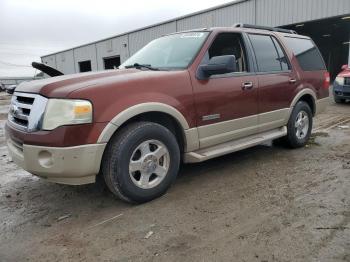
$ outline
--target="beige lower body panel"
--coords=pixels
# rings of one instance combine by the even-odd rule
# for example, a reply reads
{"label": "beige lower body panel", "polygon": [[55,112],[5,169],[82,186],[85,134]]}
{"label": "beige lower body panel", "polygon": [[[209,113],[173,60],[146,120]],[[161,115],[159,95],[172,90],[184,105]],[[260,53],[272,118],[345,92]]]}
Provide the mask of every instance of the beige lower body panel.
{"label": "beige lower body panel", "polygon": [[186,144],[185,147],[185,152],[190,152],[199,149],[198,128],[192,128],[184,131]]}
{"label": "beige lower body panel", "polygon": [[[196,162],[200,162],[229,153],[253,146],[269,140],[275,139],[286,135],[287,131],[286,127],[293,109],[293,107],[291,107],[247,117],[199,127],[198,129],[198,133],[200,149],[185,153],[184,157],[184,161],[189,163]],[[316,114],[323,112],[329,103],[329,98],[327,97],[316,101]]]}
{"label": "beige lower body panel", "polygon": [[288,121],[290,109],[288,107],[283,109],[277,110],[269,112],[246,117],[222,122],[217,123],[209,125],[198,127],[198,131],[199,143],[201,149],[224,143],[230,141],[246,137],[255,134],[281,127],[286,125]]}
{"label": "beige lower body panel", "polygon": [[258,129],[258,115],[250,116],[238,119],[227,121],[217,123],[198,127],[198,132],[200,148],[208,147],[243,137],[252,134],[257,133]]}
{"label": "beige lower body panel", "polygon": [[65,184],[76,185],[86,184],[95,182],[95,178],[99,171],[102,157],[106,144],[93,144],[70,147],[48,147],[28,145],[21,145],[7,138],[7,143],[10,154],[14,162],[25,170],[35,175],[53,182]]}
{"label": "beige lower body panel", "polygon": [[281,126],[285,126],[288,122],[290,109],[289,108],[286,108],[278,110],[260,114],[258,116],[259,121],[258,129],[259,133],[281,127]]}
{"label": "beige lower body panel", "polygon": [[224,143],[210,147],[187,153],[184,154],[184,162],[189,163],[193,163],[205,161],[209,159],[221,156],[230,153],[245,149],[254,146],[258,145],[264,142],[282,137],[287,134],[287,129],[285,126],[279,128],[257,134],[248,136],[244,138]]}

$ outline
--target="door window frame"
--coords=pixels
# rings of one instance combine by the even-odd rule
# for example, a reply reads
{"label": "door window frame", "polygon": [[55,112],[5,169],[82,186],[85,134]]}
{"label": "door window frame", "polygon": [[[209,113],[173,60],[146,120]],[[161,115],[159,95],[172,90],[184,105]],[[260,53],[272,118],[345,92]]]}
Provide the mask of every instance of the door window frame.
{"label": "door window frame", "polygon": [[217,38],[220,34],[235,34],[240,36],[241,38],[242,43],[246,58],[247,72],[235,72],[231,73],[214,75],[210,76],[207,80],[221,78],[228,78],[244,76],[255,75],[256,73],[254,62],[252,60],[253,54],[251,49],[249,46],[249,41],[248,37],[245,33],[241,32],[219,31],[211,41],[210,45],[208,47],[205,51],[204,55],[201,60],[201,61],[197,67],[196,72],[196,76],[197,80],[201,80],[198,76],[199,67],[203,64],[203,60],[205,59],[205,55],[214,43]]}
{"label": "door window frame", "polygon": [[[284,46],[278,38],[271,34],[257,33],[247,33],[247,38],[252,53],[252,57],[254,61],[254,69],[256,73],[256,75],[278,74],[285,73],[290,73],[293,71],[293,67],[289,57],[286,51]],[[266,71],[260,72],[258,69],[258,65],[255,51],[253,46],[252,41],[249,36],[250,35],[260,35],[270,37],[272,43],[279,58],[281,58],[280,57],[274,42],[273,39],[277,42],[282,50],[283,53],[287,60],[288,68],[288,70],[272,71]]]}

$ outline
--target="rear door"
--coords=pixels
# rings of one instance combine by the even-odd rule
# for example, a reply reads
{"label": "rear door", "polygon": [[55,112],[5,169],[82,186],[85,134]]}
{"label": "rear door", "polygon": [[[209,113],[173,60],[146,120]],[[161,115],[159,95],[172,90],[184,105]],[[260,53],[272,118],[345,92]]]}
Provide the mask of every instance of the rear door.
{"label": "rear door", "polygon": [[259,132],[265,131],[285,125],[285,122],[288,117],[290,103],[290,99],[293,95],[298,81],[296,74],[291,68],[289,60],[280,43],[275,36],[264,34],[257,34],[249,34],[249,37],[255,57],[256,63],[256,68],[259,85],[258,94],[258,109],[259,115],[258,120],[259,128]]}

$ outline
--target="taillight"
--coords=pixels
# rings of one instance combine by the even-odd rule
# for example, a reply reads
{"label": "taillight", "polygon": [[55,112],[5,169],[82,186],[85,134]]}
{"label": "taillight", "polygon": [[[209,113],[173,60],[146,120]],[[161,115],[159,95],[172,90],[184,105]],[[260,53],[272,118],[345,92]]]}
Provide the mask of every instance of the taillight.
{"label": "taillight", "polygon": [[324,77],[323,87],[326,89],[328,89],[330,85],[330,76],[329,72],[325,72]]}

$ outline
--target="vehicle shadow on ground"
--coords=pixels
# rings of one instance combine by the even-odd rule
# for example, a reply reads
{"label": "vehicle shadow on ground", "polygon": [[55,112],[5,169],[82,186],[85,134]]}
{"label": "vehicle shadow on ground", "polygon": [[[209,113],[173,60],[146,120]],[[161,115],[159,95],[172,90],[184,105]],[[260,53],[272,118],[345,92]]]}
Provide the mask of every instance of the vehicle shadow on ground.
{"label": "vehicle shadow on ground", "polygon": [[[243,166],[252,164],[252,158],[258,163],[271,153],[282,152],[288,149],[278,145],[260,145],[251,148],[236,152],[213,159],[201,163],[191,164],[182,164],[180,167],[179,174],[175,182],[172,186],[172,193],[176,194],[177,189],[190,181],[195,184],[197,180],[203,180],[203,175],[208,182],[219,175],[229,176],[233,174],[225,172],[228,168],[238,169],[236,173],[240,173],[240,175],[244,175],[239,169]],[[122,206],[129,205],[133,206],[133,204],[126,204],[110,193],[107,187],[104,183],[101,177],[98,176],[97,183],[93,184],[77,186],[72,186],[52,184],[50,182],[50,186],[60,189],[65,196],[68,195],[81,198],[88,199],[101,200],[101,205],[112,205],[116,206],[120,205]],[[43,181],[44,184],[49,183]]]}
{"label": "vehicle shadow on ground", "polygon": [[[95,184],[72,186],[56,184],[28,175],[21,177],[1,188],[1,193],[7,196],[0,201],[1,213],[8,221],[14,221],[13,225],[23,226],[34,221],[39,227],[56,224],[59,218],[68,214],[71,221],[80,221],[87,226],[95,224],[99,221],[121,214],[133,211],[137,212],[149,210],[163,205],[168,206],[176,205],[192,196],[197,197],[216,188],[216,183],[238,183],[248,188],[253,183],[251,179],[260,167],[277,155],[287,150],[279,146],[261,145],[252,148],[233,153],[197,164],[185,164],[180,167],[179,176],[169,191],[162,197],[142,205],[131,204],[122,201],[110,193],[105,185],[99,181]],[[21,219],[21,214],[25,214],[26,220]]]}

